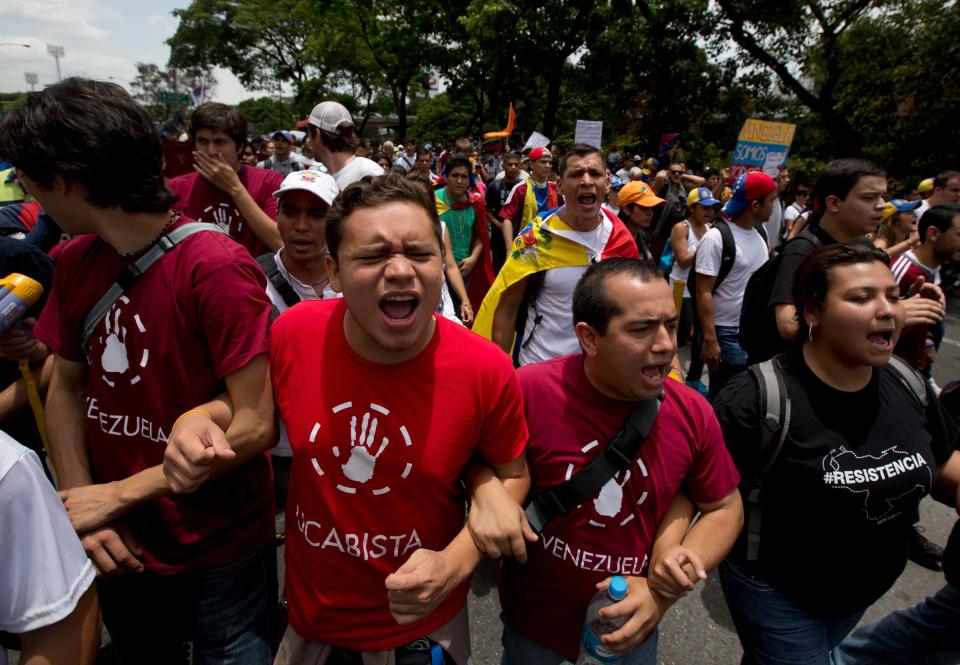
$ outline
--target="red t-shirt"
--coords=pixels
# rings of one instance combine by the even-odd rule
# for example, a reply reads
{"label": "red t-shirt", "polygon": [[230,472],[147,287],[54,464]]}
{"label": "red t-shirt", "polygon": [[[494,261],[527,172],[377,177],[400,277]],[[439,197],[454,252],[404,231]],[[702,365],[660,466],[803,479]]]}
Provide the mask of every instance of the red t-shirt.
{"label": "red t-shirt", "polygon": [[495,345],[456,324],[439,317],[432,340],[417,357],[399,364],[379,364],[362,359],[349,347],[343,332],[345,301],[304,301],[278,317],[271,331],[271,368],[277,404],[288,431],[293,454],[287,507],[286,584],[290,624],[305,639],[357,650],[390,649],[426,635],[448,622],[464,604],[470,583],[461,584],[430,616],[407,626],[398,625],[389,613],[385,578],[401,566],[417,548],[443,550],[464,525],[464,496],[459,479],[475,452],[494,465],[510,462],[522,453],[527,436],[518,382],[508,357]]}
{"label": "red t-shirt", "polygon": [[[171,178],[167,183],[168,187],[179,198],[173,207],[191,218],[199,221],[217,224],[235,240],[247,249],[254,258],[270,250],[251,229],[228,194],[210,183],[197,172]],[[277,202],[273,195],[281,186],[283,178],[278,171],[242,165],[238,174],[241,182],[257,204],[274,221],[277,215]]]}
{"label": "red t-shirt", "polygon": [[[179,415],[225,391],[224,378],[268,350],[267,326],[271,309],[262,271],[240,246],[220,233],[203,232],[192,235],[153,265],[114,306],[96,330],[89,345],[90,362],[82,407],[95,484],[122,479],[163,462],[167,435]],[[164,575],[228,564],[267,544],[273,530],[272,477],[266,453],[228,474],[209,481],[194,493],[165,497],[142,504],[125,518],[143,551],[146,570]],[[34,333],[60,356],[74,362],[86,362],[81,352],[82,320],[130,261],[96,236],[84,235],[66,243],[57,263],[52,292]]]}
{"label": "red t-shirt", "polygon": [[[595,584],[611,575],[644,576],[656,531],[674,495],[682,489],[693,501],[706,503],[721,500],[737,487],[739,476],[723,442],[720,427],[710,405],[694,391],[670,379],[665,382],[665,398],[648,439],[643,442],[634,465],[609,481],[593,500],[585,502],[567,516],[550,521],[538,542],[528,546],[528,561],[524,566],[506,558],[501,574],[500,595],[506,621],[523,636],[575,661],[587,607],[596,590]],[[524,408],[530,432],[527,453],[534,481],[531,496],[562,483],[579,471],[610,442],[637,404],[614,400],[600,393],[586,378],[583,355],[574,355],[529,365],[518,370],[524,397]]]}

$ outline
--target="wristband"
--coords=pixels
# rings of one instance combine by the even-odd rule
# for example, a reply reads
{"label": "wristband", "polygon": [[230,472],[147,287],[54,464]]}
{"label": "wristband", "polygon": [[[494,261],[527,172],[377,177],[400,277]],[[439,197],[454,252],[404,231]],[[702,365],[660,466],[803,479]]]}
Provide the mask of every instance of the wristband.
{"label": "wristband", "polygon": [[178,417],[170,431],[173,432],[182,418],[191,413],[200,413],[205,414],[212,422],[213,419],[210,413],[204,410],[200,409],[190,409],[182,414]]}

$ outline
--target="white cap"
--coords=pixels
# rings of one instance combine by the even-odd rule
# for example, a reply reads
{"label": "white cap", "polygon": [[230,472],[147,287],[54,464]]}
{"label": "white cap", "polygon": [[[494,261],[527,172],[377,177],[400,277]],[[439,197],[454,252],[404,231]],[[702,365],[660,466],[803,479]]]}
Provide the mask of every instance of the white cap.
{"label": "white cap", "polygon": [[336,133],[338,127],[342,124],[354,124],[350,112],[342,105],[334,101],[325,101],[316,105],[311,112],[308,119],[309,123],[323,130]]}
{"label": "white cap", "polygon": [[279,198],[283,193],[293,190],[303,190],[313,194],[331,206],[338,193],[338,188],[333,178],[327,174],[316,170],[302,170],[292,172],[284,178],[280,189],[273,193],[274,197]]}

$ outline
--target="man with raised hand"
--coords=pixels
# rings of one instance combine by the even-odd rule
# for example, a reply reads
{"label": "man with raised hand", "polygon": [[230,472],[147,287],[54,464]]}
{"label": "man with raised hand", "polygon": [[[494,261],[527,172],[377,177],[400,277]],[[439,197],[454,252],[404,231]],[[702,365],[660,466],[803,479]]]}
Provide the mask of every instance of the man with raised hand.
{"label": "man with raised hand", "polygon": [[178,198],[175,208],[191,219],[216,224],[247,249],[251,256],[256,257],[268,250],[277,250],[281,244],[275,221],[277,204],[271,195],[279,186],[284,176],[273,170],[241,165],[240,155],[247,141],[247,123],[240,112],[224,104],[210,102],[197,107],[191,116],[190,130],[195,146],[195,172],[172,178],[167,185]]}

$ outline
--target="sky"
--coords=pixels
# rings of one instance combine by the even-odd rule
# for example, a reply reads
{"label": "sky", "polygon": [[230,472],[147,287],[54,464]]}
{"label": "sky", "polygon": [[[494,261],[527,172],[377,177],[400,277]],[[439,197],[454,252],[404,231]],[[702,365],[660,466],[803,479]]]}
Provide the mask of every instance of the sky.
{"label": "sky", "polygon": [[[189,6],[189,0],[0,0],[0,56],[5,66],[0,69],[0,93],[30,90],[24,76],[27,71],[38,75],[39,86],[56,82],[56,61],[47,53],[47,43],[63,46],[65,54],[60,60],[62,77],[75,75],[118,82],[129,90],[129,82],[135,78],[137,62],[153,63],[165,68],[170,53],[165,41],[175,33],[178,23],[171,11]],[[216,69],[218,84],[211,99],[231,104],[268,93],[245,90],[238,80],[226,70]],[[15,44],[29,44],[29,49]]]}

